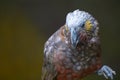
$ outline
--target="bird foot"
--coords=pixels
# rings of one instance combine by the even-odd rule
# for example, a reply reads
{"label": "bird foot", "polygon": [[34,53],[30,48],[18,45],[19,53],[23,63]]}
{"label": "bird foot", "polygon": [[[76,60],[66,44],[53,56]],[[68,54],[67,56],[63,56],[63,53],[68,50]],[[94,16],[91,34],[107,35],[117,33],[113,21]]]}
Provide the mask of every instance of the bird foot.
{"label": "bird foot", "polygon": [[116,75],[116,72],[112,70],[109,66],[103,65],[105,66],[101,66],[103,67],[99,70],[98,71],[98,75],[103,75],[107,80],[110,76],[111,80],[113,79],[113,75]]}

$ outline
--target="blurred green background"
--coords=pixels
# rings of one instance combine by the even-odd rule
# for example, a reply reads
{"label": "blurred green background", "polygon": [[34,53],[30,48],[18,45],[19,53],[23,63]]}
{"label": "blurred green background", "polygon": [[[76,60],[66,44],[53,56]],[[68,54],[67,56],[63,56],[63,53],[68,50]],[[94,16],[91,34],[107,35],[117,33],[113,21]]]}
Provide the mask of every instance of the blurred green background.
{"label": "blurred green background", "polygon": [[[76,9],[84,10],[87,11],[92,14],[97,19],[100,24],[101,41],[102,45],[102,58],[103,64],[106,64],[113,68],[117,73],[114,80],[119,80],[120,74],[120,21],[120,1],[118,0],[5,0],[1,0],[0,3],[0,80],[41,80],[41,68],[43,56],[43,47],[46,40],[61,26],[65,23],[65,18],[67,13]],[[106,80],[102,77],[100,77],[95,74],[92,74],[82,80]]]}

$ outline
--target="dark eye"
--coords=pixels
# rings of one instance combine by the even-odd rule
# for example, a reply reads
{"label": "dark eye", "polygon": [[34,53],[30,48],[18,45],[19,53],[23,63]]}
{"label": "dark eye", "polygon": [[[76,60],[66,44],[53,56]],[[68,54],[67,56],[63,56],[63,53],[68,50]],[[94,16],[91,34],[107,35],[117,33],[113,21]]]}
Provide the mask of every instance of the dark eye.
{"label": "dark eye", "polygon": [[83,28],[85,24],[83,24],[82,23],[81,28]]}

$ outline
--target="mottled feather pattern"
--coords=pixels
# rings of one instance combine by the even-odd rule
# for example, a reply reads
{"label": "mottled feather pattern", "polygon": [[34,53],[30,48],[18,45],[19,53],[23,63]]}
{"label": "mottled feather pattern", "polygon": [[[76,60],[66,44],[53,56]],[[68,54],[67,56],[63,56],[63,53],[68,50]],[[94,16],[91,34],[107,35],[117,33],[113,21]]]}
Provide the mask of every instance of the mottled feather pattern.
{"label": "mottled feather pattern", "polygon": [[[99,43],[98,45],[94,45],[92,41],[92,44],[90,44],[91,42],[89,44],[83,43],[79,43],[78,46],[80,49],[73,50],[75,49],[70,46],[70,40],[68,36],[71,34],[69,34],[64,32],[65,25],[64,27],[63,25],[63,27],[51,36],[47,42],[46,41],[45,48],[45,52],[44,50],[45,54],[44,55],[45,61],[47,60],[46,64],[47,63],[46,67],[50,68],[48,70],[48,71],[53,69],[53,71],[55,70],[56,71],[55,74],[52,71],[49,75],[53,74],[56,76],[61,79],[61,78],[65,78],[64,79],[68,77],[68,79],[65,80],[70,80],[69,78],[78,78],[76,77],[80,78],[84,76],[88,73],[90,73],[99,68],[100,66],[100,62],[99,60],[100,56],[100,52],[96,53],[97,49],[93,47],[93,50],[91,46],[95,46],[99,48],[100,48],[100,47]],[[68,34],[69,35],[64,35],[64,34]],[[49,80],[53,80],[51,79],[49,78]],[[86,44],[86,46],[83,45]],[[56,74],[57,71],[57,76]],[[53,65],[54,63],[54,67]]]}
{"label": "mottled feather pattern", "polygon": [[[113,74],[115,74],[115,70],[114,72],[110,67],[103,66],[102,68],[101,57],[101,50],[99,33],[99,29],[97,21],[88,13],[77,10],[76,9],[73,13],[69,13],[67,16],[67,20],[66,24],[56,31],[46,42],[44,48],[44,61],[42,69],[42,80],[79,80],[88,75],[97,71],[98,71],[100,75],[104,75],[107,79],[109,76],[112,80],[113,78]],[[86,23],[87,20],[90,23]],[[76,20],[77,22],[76,24],[75,22]],[[74,24],[74,22],[75,23],[75,27]],[[82,20],[83,17],[83,22]],[[73,18],[73,23],[72,21]],[[76,16],[77,14],[77,18]]]}

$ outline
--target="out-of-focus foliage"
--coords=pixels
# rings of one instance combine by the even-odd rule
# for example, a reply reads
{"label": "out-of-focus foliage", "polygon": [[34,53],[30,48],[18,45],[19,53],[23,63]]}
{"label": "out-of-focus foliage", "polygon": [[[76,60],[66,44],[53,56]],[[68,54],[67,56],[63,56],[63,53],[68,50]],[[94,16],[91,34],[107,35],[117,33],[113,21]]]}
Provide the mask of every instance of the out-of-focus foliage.
{"label": "out-of-focus foliage", "polygon": [[[18,11],[18,12],[13,11],[16,12],[11,15],[9,15],[9,13],[4,14],[3,18],[0,23],[0,80],[40,80],[41,70],[42,60],[43,50],[44,38],[43,34],[40,34],[40,32],[38,32],[37,28],[34,27],[34,26],[27,22],[28,21],[22,13]],[[38,35],[39,33],[40,35]]]}

